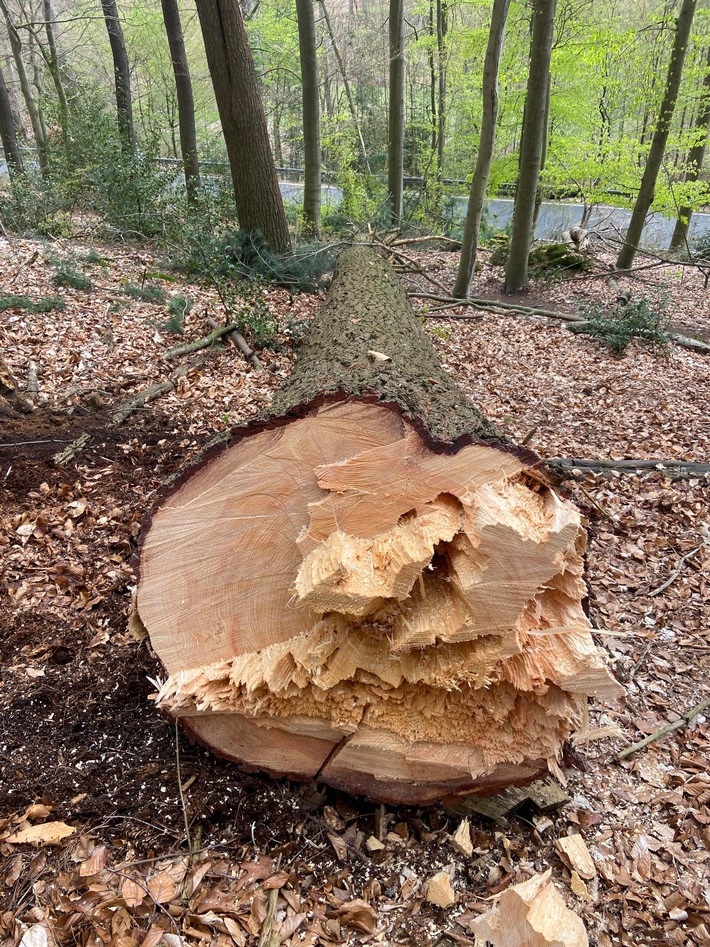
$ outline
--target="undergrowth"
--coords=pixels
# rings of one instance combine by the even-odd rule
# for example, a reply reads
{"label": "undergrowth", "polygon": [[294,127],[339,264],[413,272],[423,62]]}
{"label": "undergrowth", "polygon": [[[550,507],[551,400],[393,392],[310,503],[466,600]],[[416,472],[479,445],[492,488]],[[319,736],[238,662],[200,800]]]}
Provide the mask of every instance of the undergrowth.
{"label": "undergrowth", "polygon": [[642,298],[626,303],[618,303],[611,312],[595,303],[588,303],[581,307],[579,313],[584,318],[584,323],[574,327],[574,331],[591,336],[606,345],[616,357],[623,357],[626,353],[632,338],[641,339],[660,352],[666,351],[670,341],[668,330],[670,318],[666,311],[667,301],[659,299],[655,301]]}
{"label": "undergrowth", "polygon": [[0,293],[0,312],[11,310],[22,310],[29,313],[44,313],[56,310],[61,310],[65,308],[65,300],[61,297],[39,297],[34,299],[28,296],[20,295],[15,295]]}

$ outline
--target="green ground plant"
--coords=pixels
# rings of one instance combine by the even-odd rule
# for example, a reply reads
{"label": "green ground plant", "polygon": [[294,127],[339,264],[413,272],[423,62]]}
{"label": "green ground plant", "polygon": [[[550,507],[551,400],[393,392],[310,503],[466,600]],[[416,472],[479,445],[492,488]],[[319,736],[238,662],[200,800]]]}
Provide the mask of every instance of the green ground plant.
{"label": "green ground plant", "polygon": [[594,302],[580,307],[579,313],[585,321],[581,325],[573,327],[575,332],[592,336],[606,346],[615,356],[620,358],[624,356],[632,339],[637,338],[651,345],[654,350],[665,354],[671,341],[668,332],[670,318],[666,311],[666,300],[641,299],[618,304],[610,312]]}

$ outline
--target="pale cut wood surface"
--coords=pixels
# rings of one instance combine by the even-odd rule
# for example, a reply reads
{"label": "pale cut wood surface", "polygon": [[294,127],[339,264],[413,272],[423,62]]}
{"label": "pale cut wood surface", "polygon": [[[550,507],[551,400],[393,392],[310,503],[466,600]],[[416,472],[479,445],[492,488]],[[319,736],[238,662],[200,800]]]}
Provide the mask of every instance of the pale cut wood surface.
{"label": "pale cut wood surface", "polygon": [[252,433],[202,467],[159,507],[143,546],[137,609],[170,676],[159,693],[159,706],[184,718],[189,731],[218,752],[260,769],[323,781],[386,801],[431,801],[475,790],[486,793],[539,776],[583,717],[588,694],[615,697],[621,690],[602,664],[581,606],[584,535],[578,510],[558,496],[512,452],[481,443],[435,452],[398,410],[354,399],[325,403],[289,423]]}

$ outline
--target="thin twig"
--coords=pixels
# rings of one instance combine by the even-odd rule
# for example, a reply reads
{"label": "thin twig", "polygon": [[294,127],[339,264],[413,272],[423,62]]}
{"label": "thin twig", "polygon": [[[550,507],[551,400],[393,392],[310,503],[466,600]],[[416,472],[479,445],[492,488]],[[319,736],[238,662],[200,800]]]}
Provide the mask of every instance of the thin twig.
{"label": "thin twig", "polygon": [[184,823],[185,833],[189,856],[190,860],[193,861],[193,847],[185,799],[182,782],[179,745],[179,738],[178,719],[176,715],[175,722],[175,741],[176,763],[176,770],[179,794]]}
{"label": "thin twig", "polygon": [[642,740],[624,749],[616,755],[616,760],[621,760],[627,757],[650,744],[657,741],[668,734],[684,726],[710,706],[710,698],[707,698],[694,706],[676,722],[664,726],[659,729]]}
{"label": "thin twig", "polygon": [[681,558],[676,568],[672,574],[662,585],[655,589],[650,593],[650,597],[654,597],[660,594],[668,588],[679,576],[686,562],[703,549],[706,543],[705,539],[702,543]]}
{"label": "thin twig", "polygon": [[598,511],[613,522],[616,522],[615,517],[604,508],[583,486],[579,485],[579,489]]}

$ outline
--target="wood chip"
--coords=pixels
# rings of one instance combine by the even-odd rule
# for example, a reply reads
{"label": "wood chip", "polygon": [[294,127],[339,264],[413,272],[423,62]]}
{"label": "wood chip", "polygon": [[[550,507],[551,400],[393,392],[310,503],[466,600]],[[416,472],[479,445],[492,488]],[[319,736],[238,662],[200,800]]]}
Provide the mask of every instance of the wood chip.
{"label": "wood chip", "polygon": [[451,907],[456,901],[456,897],[452,888],[450,874],[446,871],[441,871],[430,878],[427,885],[426,896],[426,900],[433,904],[443,908]]}
{"label": "wood chip", "polygon": [[556,839],[555,845],[567,865],[578,873],[581,878],[590,880],[596,876],[596,866],[581,835],[576,834]]}

